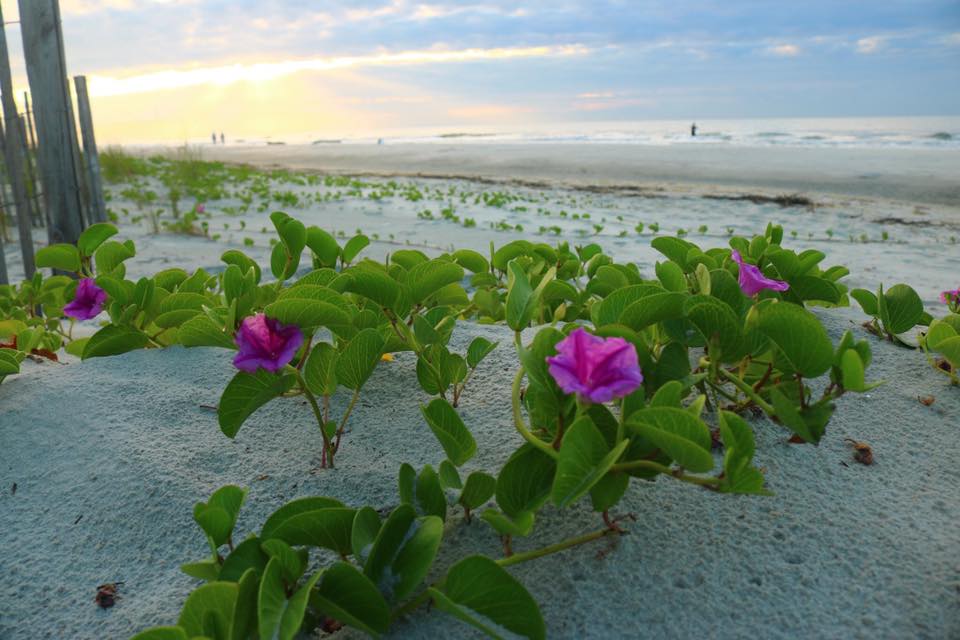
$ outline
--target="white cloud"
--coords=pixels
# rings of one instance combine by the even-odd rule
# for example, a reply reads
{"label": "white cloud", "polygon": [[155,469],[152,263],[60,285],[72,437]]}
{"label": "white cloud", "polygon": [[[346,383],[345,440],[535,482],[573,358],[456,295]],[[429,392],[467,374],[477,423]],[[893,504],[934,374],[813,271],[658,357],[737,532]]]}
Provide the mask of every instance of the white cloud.
{"label": "white cloud", "polygon": [[858,53],[865,54],[872,54],[877,52],[883,48],[887,39],[882,36],[871,36],[859,39],[856,43],[856,49]]}
{"label": "white cloud", "polygon": [[791,44],[780,44],[778,45],[770,46],[767,50],[767,52],[773,55],[784,57],[794,57],[800,54],[801,50],[797,45]]}
{"label": "white cloud", "polygon": [[268,81],[303,71],[328,71],[362,67],[375,67],[420,64],[450,63],[528,58],[563,57],[589,54],[591,50],[583,45],[573,44],[558,46],[479,48],[455,50],[437,49],[387,52],[358,56],[325,57],[252,64],[239,63],[212,67],[188,68],[146,72],[118,78],[94,75],[90,78],[90,94],[98,96],[123,95],[194,86],[209,85],[223,86],[243,81]]}

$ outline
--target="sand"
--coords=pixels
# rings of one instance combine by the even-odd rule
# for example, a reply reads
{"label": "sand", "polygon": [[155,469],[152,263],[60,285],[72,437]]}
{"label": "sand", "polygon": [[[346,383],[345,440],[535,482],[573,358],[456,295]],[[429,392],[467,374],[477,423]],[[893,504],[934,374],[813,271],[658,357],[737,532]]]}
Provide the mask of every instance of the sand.
{"label": "sand", "polygon": [[[845,397],[820,447],[789,445],[782,427],[757,420],[758,465],[765,469],[773,498],[721,496],[670,480],[633,485],[619,509],[638,518],[615,545],[604,542],[510,569],[540,601],[550,637],[565,638],[884,638],[960,636],[960,471],[960,391],[931,369],[921,354],[870,338],[876,356],[868,378],[889,381],[869,394]],[[423,400],[409,355],[379,366],[362,397],[335,471],[318,471],[319,441],[307,407],[297,400],[275,401],[253,416],[234,442],[221,435],[211,410],[233,372],[226,351],[174,348],[82,362],[26,364],[0,388],[0,638],[124,638],[149,625],[174,623],[185,596],[197,583],[179,571],[179,565],[205,556],[205,543],[191,516],[192,505],[229,481],[251,488],[237,531],[254,532],[273,509],[294,497],[321,494],[380,508],[396,505],[396,473],[401,462],[437,465],[444,455],[416,407]],[[855,180],[855,150],[824,154],[804,166],[782,154],[783,187],[766,179],[757,162],[774,172],[778,150],[728,150],[702,149],[703,156],[667,149],[577,149],[544,162],[544,146],[506,148],[502,154],[468,146],[427,145],[407,151],[390,147],[223,148],[235,160],[361,173],[443,173],[447,177],[414,181],[427,195],[419,202],[351,197],[321,202],[305,200],[330,188],[273,186],[300,194],[301,205],[233,216],[224,211],[236,198],[206,204],[219,239],[150,233],[113,186],[110,207],[120,215],[120,238],[134,238],[139,254],[127,266],[133,279],[172,266],[222,268],[218,255],[235,247],[268,264],[268,211],[282,209],[309,224],[351,235],[359,228],[376,240],[363,253],[379,259],[409,243],[434,255],[454,244],[484,250],[521,236],[540,241],[598,242],[616,259],[635,261],[648,277],[659,256],[634,226],[658,222],[661,236],[684,228],[701,247],[726,245],[728,226],[740,234],[759,233],[769,220],[786,225],[788,247],[822,249],[829,264],[848,264],[850,287],[911,282],[935,316],[945,312],[936,295],[955,280],[960,217],[947,175],[957,166],[955,156],[891,150],[862,160],[881,178]],[[505,400],[516,361],[505,329],[464,323],[453,337],[460,349],[476,334],[504,344],[485,360],[464,397],[462,415],[479,443],[479,454],[466,468],[496,470],[518,443]],[[583,503],[562,513],[547,507],[533,537],[516,543],[517,550],[534,548],[600,527],[600,519]],[[439,570],[468,553],[500,554],[493,531],[454,512],[447,525]],[[392,633],[395,638],[472,637],[469,629],[438,612],[420,613]],[[707,199],[702,196],[800,191],[808,193],[817,206],[783,208],[774,204]],[[853,308],[818,311],[835,339],[848,327],[862,337],[863,313]],[[475,218],[477,227],[416,217],[425,208],[438,215],[451,189],[471,197],[453,200],[457,216]],[[124,580],[119,605],[104,612],[93,603],[96,584]],[[854,462],[845,437],[870,443],[877,463],[869,468]],[[473,196],[485,190],[500,190],[519,199],[501,208],[474,203]],[[629,150],[649,165],[642,177],[620,164]],[[757,172],[735,183],[733,167],[750,161]],[[658,157],[673,164],[665,182],[652,171]],[[18,277],[17,251],[7,245],[11,276]],[[590,213],[590,219],[561,217],[560,211]],[[482,176],[493,184],[455,178],[453,174]],[[522,226],[524,231],[491,229],[499,223]],[[511,183],[515,178],[545,181],[536,185]],[[929,408],[917,400],[929,394],[936,398]]]}
{"label": "sand", "polygon": [[960,153],[952,149],[753,147],[703,144],[666,146],[586,143],[501,144],[481,143],[454,144],[320,145],[255,145],[203,146],[205,158],[259,165],[274,164],[291,168],[361,174],[449,176],[558,183],[583,186],[629,186],[710,189],[715,187],[887,198],[912,203],[960,206]]}
{"label": "sand", "polygon": [[[669,480],[633,484],[618,510],[636,515],[628,534],[614,543],[600,542],[511,569],[541,604],[550,638],[905,638],[949,638],[960,634],[960,528],[958,392],[932,371],[920,354],[874,341],[875,359],[870,375],[890,383],[866,395],[844,398],[823,442],[817,447],[786,444],[786,431],[765,420],[752,421],[758,440],[757,464],[764,468],[773,497],[727,497]],[[397,504],[395,473],[402,462],[436,465],[444,455],[419,414],[416,402],[427,400],[415,383],[414,362],[408,355],[380,365],[366,388],[334,471],[315,471],[320,450],[308,408],[299,400],[276,400],[255,414],[233,442],[218,432],[215,414],[201,406],[214,404],[233,371],[226,351],[177,347],[67,365],[28,364],[26,373],[0,385],[0,482],[4,532],[0,540],[0,637],[11,640],[42,638],[122,638],[150,625],[174,622],[183,599],[196,582],[178,571],[178,565],[205,556],[205,542],[190,516],[193,503],[227,482],[251,488],[236,531],[251,532],[282,502],[305,495],[332,495],[354,506],[390,507]],[[475,334],[501,340],[501,346],[483,364],[463,399],[462,416],[478,441],[479,454],[466,468],[497,469],[521,440],[512,428],[506,397],[516,362],[505,329],[463,324],[452,343],[462,349]],[[601,526],[587,500],[562,513],[546,508],[532,537],[515,543],[518,550],[534,548]],[[497,536],[481,522],[466,524],[456,509],[447,524],[440,569],[468,553],[500,554]],[[440,613],[422,611],[392,632],[394,638],[472,637],[468,628]],[[120,604],[104,612],[93,603],[96,584],[124,580]],[[853,461],[846,437],[869,442],[877,462],[868,468]],[[853,324],[846,311],[822,314],[834,338]],[[922,406],[916,396],[934,394],[933,406]]]}

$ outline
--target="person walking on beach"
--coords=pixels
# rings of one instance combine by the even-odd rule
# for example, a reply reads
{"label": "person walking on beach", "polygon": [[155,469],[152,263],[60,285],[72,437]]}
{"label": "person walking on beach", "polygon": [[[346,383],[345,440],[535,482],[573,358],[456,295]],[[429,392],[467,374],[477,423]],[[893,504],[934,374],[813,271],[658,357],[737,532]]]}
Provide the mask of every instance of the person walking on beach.
{"label": "person walking on beach", "polygon": [[217,140],[215,131],[214,133],[213,131],[211,134],[212,143],[215,145]]}
{"label": "person walking on beach", "polygon": [[222,145],[225,144],[225,137],[223,132],[221,132],[220,135],[220,141]]}
{"label": "person walking on beach", "polygon": [[691,124],[690,134],[692,138],[696,136],[697,129],[697,126],[695,122]]}

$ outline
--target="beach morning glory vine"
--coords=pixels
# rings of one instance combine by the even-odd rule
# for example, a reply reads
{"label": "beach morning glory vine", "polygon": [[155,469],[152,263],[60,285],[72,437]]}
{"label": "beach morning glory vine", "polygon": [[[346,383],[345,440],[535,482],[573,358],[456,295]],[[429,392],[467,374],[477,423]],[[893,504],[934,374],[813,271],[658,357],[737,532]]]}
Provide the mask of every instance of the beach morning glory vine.
{"label": "beach morning glory vine", "polygon": [[244,319],[239,328],[235,338],[239,351],[232,362],[238,369],[253,374],[259,368],[276,373],[291,361],[304,342],[303,334],[298,326],[284,324],[275,319],[269,318],[261,313]]}
{"label": "beach morning glory vine", "polygon": [[786,282],[765,277],[757,266],[745,262],[737,250],[733,250],[731,254],[732,259],[739,265],[739,271],[738,282],[745,295],[749,296],[753,296],[766,289],[777,291],[786,291],[790,285]]}
{"label": "beach morning glory vine", "polygon": [[559,355],[547,358],[550,374],[565,393],[570,394],[576,393],[583,402],[603,403],[628,395],[641,385],[643,378],[634,345],[619,337],[603,338],[592,335],[582,328],[577,328],[555,346]]}
{"label": "beach morning glory vine", "polygon": [[77,320],[89,320],[100,314],[107,297],[106,292],[98,286],[92,278],[84,278],[78,282],[74,299],[63,308],[64,314]]}

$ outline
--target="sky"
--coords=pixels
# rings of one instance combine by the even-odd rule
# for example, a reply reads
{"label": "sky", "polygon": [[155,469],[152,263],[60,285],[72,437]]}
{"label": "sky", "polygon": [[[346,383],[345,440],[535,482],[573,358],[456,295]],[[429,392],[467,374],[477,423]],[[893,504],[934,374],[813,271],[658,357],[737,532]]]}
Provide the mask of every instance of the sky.
{"label": "sky", "polygon": [[[411,129],[464,130],[556,123],[673,119],[960,115],[960,2],[956,0],[593,0],[533,0],[514,2],[357,0],[60,0],[69,73],[88,75],[98,137],[102,142],[175,141],[202,138],[214,129],[246,136],[308,135],[342,137]],[[16,82],[25,86],[15,0],[1,0]]]}

